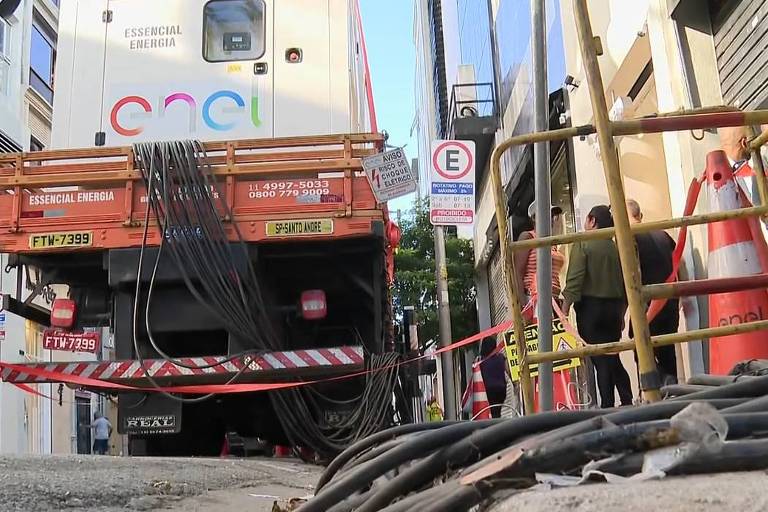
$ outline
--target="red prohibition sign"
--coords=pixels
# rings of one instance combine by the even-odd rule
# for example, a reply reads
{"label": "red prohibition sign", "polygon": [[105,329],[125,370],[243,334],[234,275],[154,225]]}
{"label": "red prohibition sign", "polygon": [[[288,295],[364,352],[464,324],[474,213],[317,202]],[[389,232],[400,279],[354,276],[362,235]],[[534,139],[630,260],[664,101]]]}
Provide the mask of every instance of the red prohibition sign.
{"label": "red prohibition sign", "polygon": [[[457,180],[468,174],[473,164],[472,155],[467,146],[455,141],[446,141],[441,144],[435,149],[432,160],[433,167],[438,174],[444,178],[451,180]],[[446,146],[456,146],[462,150],[466,154],[467,160],[467,165],[459,174],[453,175],[449,174],[442,170],[438,164],[437,157]]]}

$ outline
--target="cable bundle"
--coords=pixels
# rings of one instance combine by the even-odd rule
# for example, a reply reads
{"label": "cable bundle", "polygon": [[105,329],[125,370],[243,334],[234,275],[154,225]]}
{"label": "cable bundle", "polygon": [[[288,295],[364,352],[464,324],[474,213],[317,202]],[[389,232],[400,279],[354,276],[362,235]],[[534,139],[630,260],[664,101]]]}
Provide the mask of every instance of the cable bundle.
{"label": "cable bundle", "polygon": [[[396,353],[370,355],[366,380],[362,393],[350,400],[342,401],[335,400],[311,388],[307,390],[291,389],[271,393],[275,408],[281,411],[281,420],[292,444],[306,446],[323,455],[336,455],[352,443],[393,424],[392,398],[398,376],[397,363],[400,356]],[[349,415],[338,424],[322,426],[323,407],[320,402],[333,405],[351,404]]]}
{"label": "cable bundle", "polygon": [[[167,246],[176,266],[192,295],[222,321],[226,329],[240,340],[251,343],[256,350],[278,350],[279,346],[268,317],[254,269],[249,263],[242,274],[235,264],[236,255],[248,261],[248,250],[235,223],[239,244],[230,244],[221,216],[232,216],[213,176],[202,145],[196,141],[178,141],[173,142],[139,143],[134,146],[136,161],[143,174],[147,188],[147,200],[156,217],[162,238],[161,249]],[[160,254],[158,250],[153,276],[156,272]]]}
{"label": "cable bundle", "polygon": [[[688,442],[680,427],[681,412],[693,404],[700,409],[705,402],[719,411],[714,415],[727,426],[727,438],[713,450],[698,448],[666,472],[671,475],[768,468],[768,375],[732,383],[724,383],[727,379],[715,379],[720,385],[662,402],[636,407],[549,412],[518,418],[472,422],[446,422],[404,426],[386,430],[352,445],[331,463],[319,481],[316,496],[300,508],[301,512],[383,511],[392,512],[410,511],[427,512],[468,510],[477,505],[497,501],[535,485],[537,474],[580,475],[590,461],[608,459],[600,471],[626,476],[640,472],[648,450],[666,446],[680,450]],[[497,466],[501,458],[507,461],[500,470]],[[472,481],[461,480],[473,474]]]}
{"label": "cable bundle", "polygon": [[[214,178],[203,145],[197,141],[135,143],[134,152],[137,166],[141,170],[147,191],[148,206],[144,221],[144,231],[139,259],[134,307],[134,348],[143,368],[144,364],[137,339],[138,305],[140,301],[144,254],[147,243],[150,209],[156,217],[161,239],[149,283],[144,319],[148,338],[152,346],[162,357],[176,365],[196,369],[209,368],[246,355],[282,349],[281,342],[274,333],[245,242],[237,226],[233,224],[238,243],[231,244],[221,217],[233,217]],[[391,402],[397,379],[397,353],[369,356],[369,369],[373,371],[366,376],[365,387],[359,396],[344,402],[332,399],[309,387],[270,392],[270,399],[286,434],[293,445],[306,446],[323,455],[335,455],[357,439],[392,425],[393,419]],[[252,344],[252,349],[229,357],[224,361],[205,366],[191,366],[166,354],[155,341],[151,331],[150,305],[161,254],[166,246],[189,292],[223,322],[226,330],[240,341]],[[323,411],[320,401],[335,405],[346,405],[350,410],[349,416],[338,425],[321,427]],[[211,395],[188,399],[162,392],[168,397],[183,402],[197,402],[208,399]],[[245,273],[235,264],[237,256],[245,261]],[[233,383],[248,366],[244,366],[228,381]],[[159,386],[145,370],[145,375],[154,386]]]}

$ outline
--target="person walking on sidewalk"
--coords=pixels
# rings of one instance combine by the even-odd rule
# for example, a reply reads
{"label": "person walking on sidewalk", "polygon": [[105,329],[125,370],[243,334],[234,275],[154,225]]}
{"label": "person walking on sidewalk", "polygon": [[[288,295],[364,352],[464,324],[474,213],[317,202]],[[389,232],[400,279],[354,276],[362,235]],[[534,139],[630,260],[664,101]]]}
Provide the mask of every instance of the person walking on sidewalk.
{"label": "person walking on sidewalk", "polygon": [[104,417],[102,413],[97,411],[94,415],[94,420],[90,426],[91,429],[94,430],[94,437],[93,450],[94,454],[105,455],[108,453],[109,447],[109,441],[112,431],[112,426],[108,419]]}
{"label": "person walking on sidewalk", "polygon": [[[578,334],[588,343],[593,344],[619,341],[623,330],[624,316],[627,307],[622,274],[617,247],[612,239],[582,241],[574,244],[570,253],[564,295],[563,312],[568,315],[572,305],[576,313]],[[600,398],[601,407],[610,408],[615,406],[614,389],[618,391],[621,405],[631,405],[633,399],[629,376],[620,359],[618,354],[592,356]],[[592,208],[586,218],[586,230],[613,227],[613,221],[609,206],[600,205]]]}
{"label": "person walking on sidewalk", "polygon": [[507,371],[507,365],[505,356],[503,352],[493,354],[497,344],[496,338],[492,336],[488,336],[482,341],[480,355],[482,361],[480,365],[481,374],[484,382],[492,418],[500,418],[507,391],[506,375]]}
{"label": "person walking on sidewalk", "polygon": [[[651,232],[635,234],[641,273],[642,285],[664,283],[672,272],[673,266],[672,256],[676,246],[675,242],[669,234],[662,230],[656,230]],[[670,297],[662,309],[649,325],[650,335],[654,336],[679,332],[679,299]],[[669,345],[654,348],[656,362],[664,384],[672,384],[677,383],[677,367],[675,345]],[[632,199],[628,199],[627,206],[630,223],[635,224],[642,222],[643,216],[639,203]],[[632,324],[630,324],[629,337],[633,338]]]}

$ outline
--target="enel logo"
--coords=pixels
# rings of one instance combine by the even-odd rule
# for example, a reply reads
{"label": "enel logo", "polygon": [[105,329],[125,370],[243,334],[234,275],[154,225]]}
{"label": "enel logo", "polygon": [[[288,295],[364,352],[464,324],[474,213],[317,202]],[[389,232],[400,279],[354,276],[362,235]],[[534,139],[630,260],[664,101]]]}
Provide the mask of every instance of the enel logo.
{"label": "enel logo", "polygon": [[[188,107],[189,132],[194,133],[197,127],[198,111],[197,101],[189,93],[177,92],[159,98],[157,106],[155,111],[147,99],[141,96],[135,95],[123,97],[114,104],[111,110],[110,117],[111,126],[116,133],[126,137],[132,137],[138,135],[144,131],[144,127],[140,124],[132,126],[125,126],[126,120],[121,124],[118,118],[122,109],[127,107],[133,111],[127,116],[131,120],[152,119],[155,115],[160,118],[164,117],[169,107],[176,102],[181,102]],[[229,90],[221,90],[213,93],[205,100],[202,106],[202,120],[209,128],[219,131],[225,131],[233,129],[239,122],[236,116],[232,121],[233,115],[242,115],[246,110],[246,103],[242,96],[236,92]],[[258,97],[251,97],[250,116],[253,126],[258,127],[262,124],[259,117]],[[221,108],[217,111],[220,118],[215,120],[213,116],[214,105]]]}

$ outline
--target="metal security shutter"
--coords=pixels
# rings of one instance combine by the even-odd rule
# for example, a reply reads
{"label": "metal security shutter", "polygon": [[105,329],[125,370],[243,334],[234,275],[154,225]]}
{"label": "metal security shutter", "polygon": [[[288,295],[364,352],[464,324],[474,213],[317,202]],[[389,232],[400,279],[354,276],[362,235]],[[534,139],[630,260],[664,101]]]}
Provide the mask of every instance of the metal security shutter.
{"label": "metal security shutter", "polygon": [[723,5],[712,15],[712,28],[722,93],[725,104],[736,106],[743,109],[757,109],[768,99],[768,0],[731,0],[727,2],[717,1],[713,3]]}
{"label": "metal security shutter", "polygon": [[22,151],[22,148],[17,142],[4,132],[0,129],[0,153],[9,153],[18,152]]}
{"label": "metal security shutter", "polygon": [[488,265],[488,281],[490,300],[490,305],[491,319],[494,325],[499,324],[507,318],[508,311],[501,254],[499,248],[497,247],[490,258]]}

